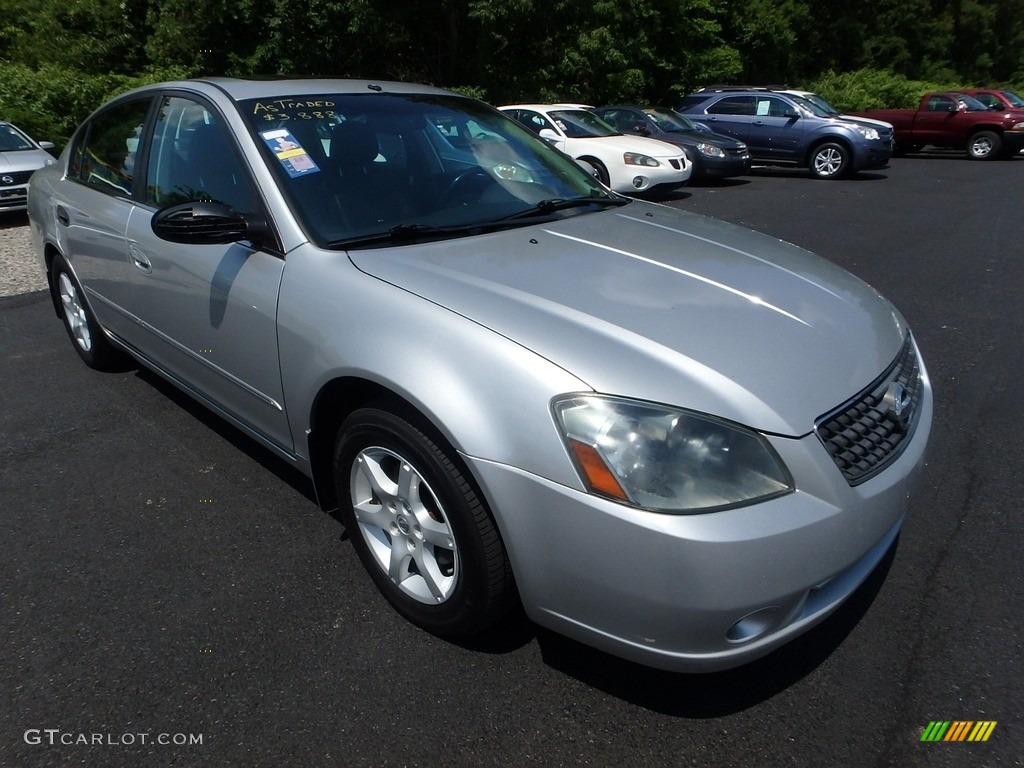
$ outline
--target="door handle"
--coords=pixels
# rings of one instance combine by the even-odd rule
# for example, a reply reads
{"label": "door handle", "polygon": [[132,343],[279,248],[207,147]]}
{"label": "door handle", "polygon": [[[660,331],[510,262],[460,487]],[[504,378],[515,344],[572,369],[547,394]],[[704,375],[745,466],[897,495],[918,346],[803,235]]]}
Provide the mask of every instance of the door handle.
{"label": "door handle", "polygon": [[70,217],[66,209],[62,206],[58,205],[56,208],[56,217],[59,223],[65,227],[70,225]]}
{"label": "door handle", "polygon": [[134,266],[147,274],[152,272],[152,266],[149,260],[138,246],[134,243],[129,243],[129,249],[131,261]]}

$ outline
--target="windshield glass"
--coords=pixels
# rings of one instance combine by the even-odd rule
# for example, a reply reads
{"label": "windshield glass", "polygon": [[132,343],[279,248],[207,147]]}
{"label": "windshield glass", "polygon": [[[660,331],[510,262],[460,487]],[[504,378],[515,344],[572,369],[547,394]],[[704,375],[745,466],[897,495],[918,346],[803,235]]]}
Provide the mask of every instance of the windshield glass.
{"label": "windshield glass", "polygon": [[1009,91],[999,91],[1010,103],[1014,108],[1024,108],[1024,99],[1013,92]]}
{"label": "windshield glass", "polygon": [[[453,95],[368,93],[364,94],[320,94],[291,98],[250,100],[240,105],[263,152],[311,239],[322,246],[342,247],[357,241],[371,245],[374,235],[402,238],[473,234],[465,228],[526,225],[531,209],[548,216],[568,216],[588,212],[609,201],[620,201],[581,167],[511,119],[478,101]],[[578,205],[563,205],[566,200],[583,201]]]}
{"label": "windshield glass", "polygon": [[7,151],[16,151],[34,149],[35,147],[31,140],[12,125],[4,123],[0,123],[0,152]]}
{"label": "windshield glass", "polygon": [[645,112],[648,116],[661,130],[671,133],[693,132],[701,130],[688,118],[679,114],[662,110],[654,109],[646,109]]}
{"label": "windshield glass", "polygon": [[801,95],[805,100],[816,106],[830,116],[836,116],[840,114],[838,110],[834,108],[831,104],[821,97],[816,94],[809,93]]}
{"label": "windshield glass", "polygon": [[593,113],[586,110],[556,110],[549,113],[549,116],[569,138],[582,138],[621,135],[618,131]]}
{"label": "windshield glass", "polygon": [[833,110],[824,108],[815,102],[803,97],[794,95],[788,95],[797,106],[817,117],[834,117],[838,114]]}

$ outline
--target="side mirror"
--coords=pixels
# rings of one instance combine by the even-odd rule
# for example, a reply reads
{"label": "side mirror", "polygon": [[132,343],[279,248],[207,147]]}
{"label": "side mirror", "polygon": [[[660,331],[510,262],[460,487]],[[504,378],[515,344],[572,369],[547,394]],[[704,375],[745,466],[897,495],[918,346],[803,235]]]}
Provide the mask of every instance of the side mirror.
{"label": "side mirror", "polygon": [[785,112],[784,117],[788,119],[795,119],[801,117],[800,113],[794,110],[789,110]]}
{"label": "side mirror", "polygon": [[538,135],[543,139],[551,143],[556,143],[561,141],[561,137],[553,130],[549,128],[544,128],[540,130]]}
{"label": "side mirror", "polygon": [[55,143],[48,141],[39,141],[38,143],[41,149],[47,150],[51,150],[55,149]]}
{"label": "side mirror", "polygon": [[157,236],[170,242],[201,245],[206,244],[225,244],[248,240],[258,245],[267,235],[267,224],[262,218],[242,215],[223,203],[194,201],[169,206],[157,212],[151,220],[151,228]]}

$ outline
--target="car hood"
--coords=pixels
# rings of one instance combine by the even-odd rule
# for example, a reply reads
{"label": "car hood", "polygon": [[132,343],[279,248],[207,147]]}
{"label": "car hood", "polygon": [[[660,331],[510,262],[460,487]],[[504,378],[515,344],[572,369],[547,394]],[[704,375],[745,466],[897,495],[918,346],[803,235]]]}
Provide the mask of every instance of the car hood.
{"label": "car hood", "polygon": [[658,136],[657,140],[683,146],[693,147],[698,143],[705,143],[725,149],[735,149],[746,148],[746,143],[723,134],[698,131],[678,133],[665,133]]}
{"label": "car hood", "polygon": [[0,152],[0,170],[5,172],[36,170],[56,161],[47,151],[40,149],[29,149],[16,151]]}
{"label": "car hood", "polygon": [[396,248],[353,251],[348,255],[360,270],[446,307],[530,349],[563,368],[599,392],[676,405],[716,415],[774,434],[797,436],[809,433],[816,418],[843,403],[876,379],[899,352],[906,330],[901,316],[879,293],[843,270],[810,253],[782,241],[709,218],[637,201],[625,207],[482,236]]}

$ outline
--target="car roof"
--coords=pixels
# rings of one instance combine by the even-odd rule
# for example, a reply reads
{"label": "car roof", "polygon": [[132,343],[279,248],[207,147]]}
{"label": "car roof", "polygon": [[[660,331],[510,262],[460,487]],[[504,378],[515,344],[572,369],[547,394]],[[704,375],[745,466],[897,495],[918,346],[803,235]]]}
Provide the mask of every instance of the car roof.
{"label": "car roof", "polygon": [[364,93],[438,94],[459,95],[451,91],[426,85],[384,80],[311,78],[265,79],[252,79],[217,77],[210,77],[176,81],[161,82],[135,89],[129,93],[142,93],[147,91],[180,88],[205,92],[220,92],[235,101],[240,101],[265,97],[295,97],[314,94],[333,93],[355,94]]}
{"label": "car roof", "polygon": [[534,104],[511,104],[498,107],[499,110],[512,109],[529,109],[537,111],[563,110],[570,109],[584,110],[589,108],[578,104],[568,104],[564,103],[546,104],[532,103]]}

